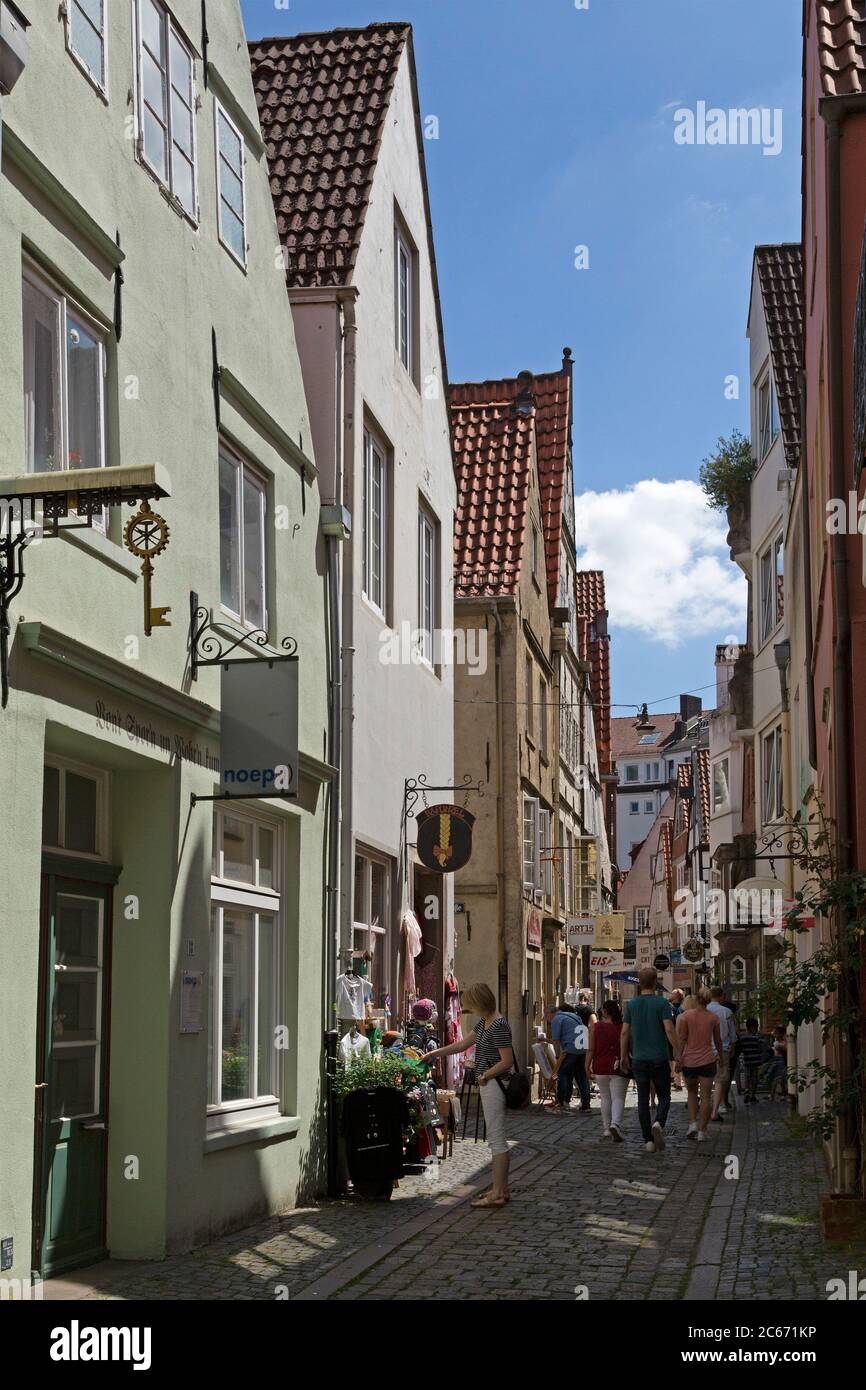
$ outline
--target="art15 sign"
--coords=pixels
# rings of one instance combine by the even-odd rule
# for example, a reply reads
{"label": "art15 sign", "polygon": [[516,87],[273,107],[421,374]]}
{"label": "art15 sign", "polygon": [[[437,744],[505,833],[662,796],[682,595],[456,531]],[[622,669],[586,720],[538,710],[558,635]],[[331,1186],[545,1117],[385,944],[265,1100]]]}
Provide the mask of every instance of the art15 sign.
{"label": "art15 sign", "polygon": [[230,793],[280,793],[287,796],[297,796],[298,771],[298,659],[270,662],[258,660],[228,662],[221,667],[221,726],[220,730],[221,790]]}
{"label": "art15 sign", "polygon": [[590,946],[595,942],[595,918],[592,914],[587,916],[569,916],[567,920],[567,943],[570,948],[578,949],[585,945]]}

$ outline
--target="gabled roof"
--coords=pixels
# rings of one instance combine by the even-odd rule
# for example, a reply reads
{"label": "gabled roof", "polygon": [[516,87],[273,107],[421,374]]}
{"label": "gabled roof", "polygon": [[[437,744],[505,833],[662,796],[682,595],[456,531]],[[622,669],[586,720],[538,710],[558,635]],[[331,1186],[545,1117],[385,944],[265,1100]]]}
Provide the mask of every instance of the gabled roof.
{"label": "gabled roof", "polygon": [[357,256],[387,111],[404,47],[412,34],[407,23],[376,23],[361,29],[345,29],[258,40],[249,45],[254,87],[267,153],[279,235],[286,254],[289,287],[349,285]]}
{"label": "gabled roof", "polygon": [[788,466],[797,468],[800,460],[800,387],[799,378],[803,361],[803,270],[802,249],[798,242],[778,245],[757,246],[754,253],[768,335],[784,450]]}
{"label": "gabled roof", "polygon": [[475,389],[451,385],[451,426],[457,493],[454,539],[454,580],[456,597],[512,595],[517,591],[525,542],[535,420],[533,414],[517,413],[511,400],[472,401]]}
{"label": "gabled roof", "polygon": [[604,575],[602,571],[576,571],[576,605],[578,654],[580,659],[590,664],[590,684],[599,768],[602,773],[609,772],[611,765],[610,667],[610,642],[608,638],[594,635],[593,624],[597,615],[606,610]]}
{"label": "gabled roof", "polygon": [[866,91],[866,16],[862,0],[816,0],[817,36],[823,95],[829,97],[859,94]]}
{"label": "gabled roof", "polygon": [[710,812],[710,772],[709,749],[703,748],[696,751],[698,782],[697,794],[701,813],[701,829],[703,838],[709,840]]}
{"label": "gabled roof", "polygon": [[[558,598],[560,551],[571,425],[571,377],[570,350],[565,349],[562,369],[532,377],[531,389],[535,402],[535,427],[549,607],[556,607]],[[522,383],[516,378],[451,385],[450,396],[451,408],[470,405],[510,410]]]}
{"label": "gabled roof", "polygon": [[611,733],[612,757],[616,762],[628,755],[652,756],[658,753],[673,733],[679,716],[672,713],[660,713],[651,715],[651,721],[659,735],[655,742],[642,745],[639,740],[648,733],[636,727],[635,716],[616,717],[611,720]]}
{"label": "gabled roof", "polygon": [[694,803],[693,798],[681,796],[684,789],[690,789],[692,785],[692,762],[685,762],[678,767],[676,780],[677,792],[677,799],[682,801],[683,807],[683,817],[686,830],[690,829],[692,820],[692,810]]}

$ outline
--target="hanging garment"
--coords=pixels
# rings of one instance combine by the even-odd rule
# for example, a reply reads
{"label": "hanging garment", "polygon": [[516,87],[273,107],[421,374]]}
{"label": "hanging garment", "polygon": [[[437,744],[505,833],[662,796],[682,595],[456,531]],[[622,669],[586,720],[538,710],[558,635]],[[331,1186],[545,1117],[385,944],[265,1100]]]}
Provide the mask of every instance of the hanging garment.
{"label": "hanging garment", "polygon": [[421,952],[423,941],[421,930],[416,914],[413,910],[408,909],[404,912],[401,924],[401,928],[404,939],[403,960],[403,978],[402,985],[403,995],[414,997],[416,989],[414,961]]}
{"label": "hanging garment", "polygon": [[[448,1045],[456,1041],[461,1037],[460,1025],[459,986],[453,972],[449,972],[445,982],[445,1040]],[[455,1091],[459,1089],[462,1080],[464,1065],[461,1054],[451,1054],[445,1060],[446,1064],[445,1068],[446,1088]]]}
{"label": "hanging garment", "polygon": [[347,973],[339,976],[336,982],[336,993],[337,1015],[338,1019],[363,1019],[365,1015],[365,1003],[369,987],[367,981],[356,975]]}
{"label": "hanging garment", "polygon": [[360,1059],[371,1056],[371,1047],[369,1039],[358,1031],[353,1038],[351,1031],[344,1035],[339,1044],[340,1057],[349,1065]]}

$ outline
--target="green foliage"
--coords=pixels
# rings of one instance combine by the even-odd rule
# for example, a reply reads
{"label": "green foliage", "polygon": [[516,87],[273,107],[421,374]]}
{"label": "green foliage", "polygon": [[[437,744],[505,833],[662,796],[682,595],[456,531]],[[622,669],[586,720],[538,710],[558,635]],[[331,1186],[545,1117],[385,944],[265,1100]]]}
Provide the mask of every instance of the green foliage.
{"label": "green foliage", "polygon": [[726,511],[732,504],[744,502],[748,498],[750,484],[757,467],[749,441],[738,429],[734,429],[729,437],[719,436],[716,450],[704,459],[699,472],[699,479],[711,507],[716,510]]}
{"label": "green foliage", "polygon": [[386,1054],[354,1060],[348,1065],[338,1058],[332,1081],[333,1091],[340,1101],[351,1091],[381,1086],[392,1087],[399,1090],[409,1090],[426,1076],[426,1068],[421,1064],[397,1055]]}

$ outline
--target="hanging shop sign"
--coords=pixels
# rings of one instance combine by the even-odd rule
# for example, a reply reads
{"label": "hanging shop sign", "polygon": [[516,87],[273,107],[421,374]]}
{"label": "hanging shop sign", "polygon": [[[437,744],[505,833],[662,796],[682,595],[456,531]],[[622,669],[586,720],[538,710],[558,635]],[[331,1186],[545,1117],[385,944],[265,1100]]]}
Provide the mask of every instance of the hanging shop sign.
{"label": "hanging shop sign", "polygon": [[256,794],[297,795],[298,784],[298,659],[285,660],[242,660],[227,662],[221,667],[221,790],[231,795]]}
{"label": "hanging shop sign", "polygon": [[591,946],[595,940],[595,916],[590,914],[585,916],[568,916],[567,921],[567,943],[570,948],[578,949],[585,945]]}
{"label": "hanging shop sign", "polygon": [[542,944],[542,936],[541,915],[536,909],[530,908],[527,914],[526,923],[526,935],[527,947],[531,949],[540,949]]}
{"label": "hanging shop sign", "polygon": [[622,951],[606,951],[593,948],[590,952],[589,963],[590,969],[594,971],[615,971],[624,969],[624,955]]}
{"label": "hanging shop sign", "polygon": [[453,805],[438,805],[422,809],[416,817],[417,835],[416,846],[418,857],[423,865],[432,871],[444,874],[454,872],[462,868],[470,860],[472,849],[472,834],[475,817],[464,808]]}
{"label": "hanging shop sign", "polygon": [[648,968],[652,966],[653,958],[653,951],[652,938],[648,935],[638,935],[636,938],[636,962],[638,969]]}
{"label": "hanging shop sign", "polygon": [[670,968],[671,962],[670,958],[667,954],[661,953],[656,955],[653,961],[653,966],[657,971],[664,972]]}
{"label": "hanging shop sign", "polygon": [[624,948],[625,920],[625,912],[614,912],[605,914],[597,914],[595,920],[595,935],[593,945],[597,948],[602,948],[621,952]]}
{"label": "hanging shop sign", "polygon": [[682,951],[683,958],[691,964],[695,964],[703,962],[705,953],[705,946],[703,941],[699,938],[690,938],[685,944]]}

